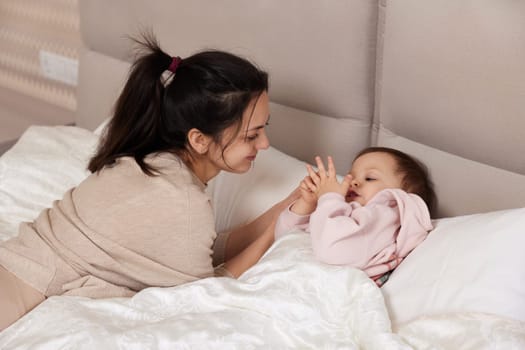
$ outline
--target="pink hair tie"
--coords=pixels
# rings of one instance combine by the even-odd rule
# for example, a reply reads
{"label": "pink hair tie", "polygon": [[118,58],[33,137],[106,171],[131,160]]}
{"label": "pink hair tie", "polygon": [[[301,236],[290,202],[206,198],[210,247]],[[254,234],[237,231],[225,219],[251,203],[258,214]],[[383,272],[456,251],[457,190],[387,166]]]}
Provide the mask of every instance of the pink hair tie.
{"label": "pink hair tie", "polygon": [[172,61],[167,69],[173,73],[175,73],[177,68],[182,60],[179,56],[176,56],[172,58]]}

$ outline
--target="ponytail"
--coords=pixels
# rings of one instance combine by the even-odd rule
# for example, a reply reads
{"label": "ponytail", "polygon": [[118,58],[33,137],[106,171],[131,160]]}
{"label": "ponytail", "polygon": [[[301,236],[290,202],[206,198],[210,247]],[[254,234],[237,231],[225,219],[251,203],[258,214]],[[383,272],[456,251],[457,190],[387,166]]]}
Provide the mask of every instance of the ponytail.
{"label": "ponytail", "polygon": [[[132,156],[146,175],[154,175],[156,169],[144,161],[147,155],[157,152],[170,152],[178,155],[188,153],[187,134],[194,127],[219,142],[225,129],[233,125],[241,125],[243,113],[253,98],[268,90],[268,75],[245,59],[223,51],[204,51],[182,59],[173,58],[162,50],[152,34],[144,34],[141,40],[133,39],[139,46],[138,57],[131,67],[128,79],[114,107],[114,113],[104,132],[96,153],[89,162],[88,169],[92,172],[100,171],[106,166],[115,163],[119,157]],[[162,79],[167,70],[170,75],[168,80]]]}
{"label": "ponytail", "polygon": [[144,36],[144,41],[135,40],[144,52],[139,51],[140,56],[132,65],[127,82],[115,104],[114,113],[106,129],[96,154],[89,162],[88,169],[92,172],[100,171],[105,165],[114,163],[117,158],[124,156],[133,156],[143,171],[151,176],[152,170],[144,161],[145,156],[155,151],[161,150],[168,146],[161,144],[160,132],[162,113],[162,103],[164,88],[160,78],[162,74],[169,66],[171,62],[171,57],[161,50],[155,39],[150,36]]}

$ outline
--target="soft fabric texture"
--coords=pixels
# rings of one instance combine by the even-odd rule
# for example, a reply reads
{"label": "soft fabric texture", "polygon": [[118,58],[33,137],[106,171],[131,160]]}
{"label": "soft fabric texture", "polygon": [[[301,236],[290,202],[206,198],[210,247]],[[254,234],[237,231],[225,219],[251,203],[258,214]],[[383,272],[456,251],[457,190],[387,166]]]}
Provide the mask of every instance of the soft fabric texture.
{"label": "soft fabric texture", "polygon": [[389,281],[382,287],[393,324],[399,325],[424,316],[437,316],[449,313],[462,312],[476,312],[487,313],[525,322],[525,255],[522,250],[525,245],[525,208],[521,208],[435,220],[435,228],[423,243],[416,248],[391,275]]}
{"label": "soft fabric texture", "polygon": [[147,162],[159,169],[159,176],[146,176],[132,158],[121,158],[115,164],[87,177],[81,184],[67,191],[62,199],[53,203],[52,207],[43,211],[33,223],[22,223],[18,236],[0,244],[0,264],[46,296],[66,294],[96,297],[129,296],[142,289],[151,286],[172,286],[213,275],[212,258],[212,247],[215,236],[213,213],[208,195],[204,193],[204,184],[175,156],[168,154],[159,154],[148,158]]}
{"label": "soft fabric texture", "polygon": [[[170,288],[148,288],[132,298],[93,299],[65,296],[50,297],[0,335],[0,348],[8,350],[33,348],[48,349],[66,348],[72,344],[81,349],[115,349],[120,343],[123,347],[156,348],[189,348],[205,344],[210,348],[243,349],[251,348],[350,349],[360,347],[366,349],[394,349],[398,348],[468,350],[525,349],[525,323],[503,315],[523,315],[524,285],[519,277],[525,275],[522,251],[525,208],[507,211],[438,220],[434,232],[409,255],[395,271],[388,282],[380,289],[361,271],[348,267],[332,266],[316,262],[312,255],[310,237],[300,232],[280,238],[261,261],[237,280],[226,278],[207,278]],[[16,236],[20,220],[31,220],[69,188],[81,182],[88,174],[85,167],[98,138],[87,130],[73,127],[31,127],[17,144],[0,158],[0,240]],[[222,228],[249,220],[289,193],[305,175],[304,163],[275,149],[259,153],[254,169],[242,176],[222,172],[217,178],[219,187],[208,186]],[[447,302],[454,310],[483,309],[492,314],[452,311]],[[409,314],[417,318],[401,325],[396,320]],[[389,312],[386,316],[381,290],[385,296]],[[391,333],[387,316],[392,318],[395,334]],[[440,288],[428,289],[438,279]]]}
{"label": "soft fabric texture", "polygon": [[525,344],[525,326],[515,321],[483,314],[461,313],[448,314],[416,320],[392,332],[388,315],[380,289],[362,271],[353,268],[327,265],[313,259],[309,235],[298,230],[276,242],[259,263],[243,274],[238,280],[227,278],[208,278],[170,288],[147,288],[131,298],[95,299],[62,296],[49,298],[29,314],[0,334],[0,348],[4,350],[21,350],[29,347],[43,350],[64,348],[108,350],[119,349],[270,349],[419,350],[440,349],[445,350],[521,350]]}
{"label": "soft fabric texture", "polygon": [[363,270],[381,286],[382,276],[397,267],[402,260],[419,244],[425,239],[432,226],[428,210],[422,199],[418,196],[399,189],[386,189],[379,192],[364,206],[356,202],[346,203],[344,196],[337,193],[326,193],[319,198],[315,211],[310,215],[297,215],[288,208],[280,214],[276,226],[275,237],[279,238],[296,226],[310,233],[314,253],[317,259],[325,263],[331,264],[352,266]]}
{"label": "soft fabric texture", "polygon": [[0,239],[5,240],[16,235],[20,222],[34,220],[39,214],[41,210],[51,206],[53,201],[61,198],[68,189],[78,184],[90,174],[86,167],[88,160],[94,152],[99,138],[91,132],[81,128],[66,126],[52,127],[34,126],[27,129],[15,145],[0,157]]}
{"label": "soft fabric texture", "polygon": [[229,278],[208,278],[171,288],[150,288],[142,291],[131,298],[100,300],[63,296],[50,298],[0,335],[0,349],[22,349],[24,343],[42,350],[59,348],[74,343],[76,349],[200,349],[346,349],[388,350],[411,349],[391,329],[387,311],[379,288],[361,271],[318,263],[313,258],[308,236],[299,231],[277,242],[259,263],[236,280]]}

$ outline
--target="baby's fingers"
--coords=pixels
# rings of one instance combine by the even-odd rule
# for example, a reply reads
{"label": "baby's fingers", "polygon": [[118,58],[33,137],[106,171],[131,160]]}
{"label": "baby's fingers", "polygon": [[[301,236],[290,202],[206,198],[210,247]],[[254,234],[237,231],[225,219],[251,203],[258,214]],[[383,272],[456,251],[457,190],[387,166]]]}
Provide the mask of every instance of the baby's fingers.
{"label": "baby's fingers", "polygon": [[345,191],[343,192],[347,192],[351,186],[352,181],[353,179],[352,175],[348,174],[346,175],[345,175],[341,183],[342,189]]}
{"label": "baby's fingers", "polygon": [[326,170],[324,166],[324,164],[321,158],[322,157],[316,156],[315,158],[317,166],[319,170],[319,175],[321,176],[325,176],[326,174]]}
{"label": "baby's fingers", "polygon": [[337,173],[335,167],[333,160],[334,159],[330,156],[326,157],[328,158],[327,164],[328,168],[327,177],[333,176],[335,177]]}

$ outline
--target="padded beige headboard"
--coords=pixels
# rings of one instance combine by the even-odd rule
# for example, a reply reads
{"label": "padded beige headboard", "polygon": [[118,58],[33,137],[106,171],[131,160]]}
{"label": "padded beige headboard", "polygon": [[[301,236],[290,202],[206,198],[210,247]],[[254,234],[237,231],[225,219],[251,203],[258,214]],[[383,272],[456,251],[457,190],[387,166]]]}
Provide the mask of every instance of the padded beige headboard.
{"label": "padded beige headboard", "polygon": [[216,48],[234,52],[254,61],[270,73],[271,120],[270,133],[272,146],[303,160],[312,162],[314,155],[333,155],[340,174],[347,170],[356,152],[369,145],[384,145],[399,148],[421,159],[430,168],[439,199],[439,217],[525,206],[525,140],[522,136],[525,122],[525,2],[512,0],[480,0],[476,2],[400,0],[391,1],[357,0],[338,1],[306,0],[269,1],[265,0],[157,0],[80,0],[81,29],[85,48],[80,59],[77,125],[93,128],[110,115],[113,103],[124,81],[131,57],[129,35],[135,35],[144,29],[153,29],[166,52],[183,57],[204,48]]}

